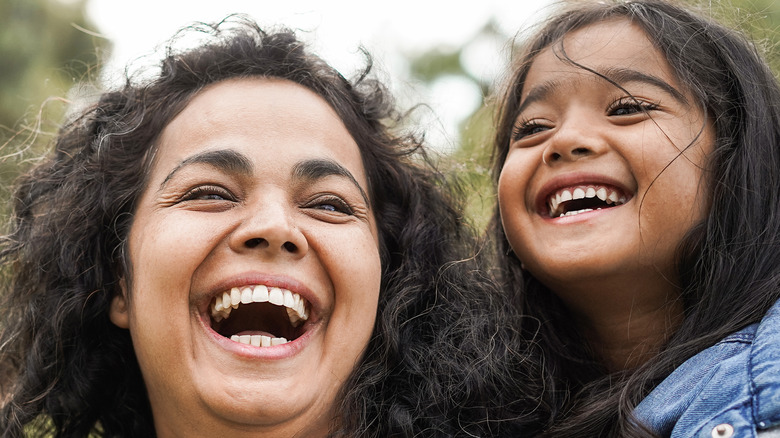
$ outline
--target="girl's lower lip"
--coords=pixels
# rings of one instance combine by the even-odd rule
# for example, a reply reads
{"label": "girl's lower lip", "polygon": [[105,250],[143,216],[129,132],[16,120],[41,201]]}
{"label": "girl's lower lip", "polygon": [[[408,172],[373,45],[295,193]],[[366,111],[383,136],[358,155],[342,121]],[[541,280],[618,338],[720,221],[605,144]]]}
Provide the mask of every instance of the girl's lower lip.
{"label": "girl's lower lip", "polygon": [[200,326],[204,329],[208,336],[222,349],[230,353],[245,359],[268,360],[280,360],[290,358],[294,356],[304,349],[316,330],[317,325],[310,325],[306,331],[296,339],[280,345],[265,347],[258,347],[233,341],[219,334],[210,327],[210,319],[208,315],[200,314],[199,319]]}

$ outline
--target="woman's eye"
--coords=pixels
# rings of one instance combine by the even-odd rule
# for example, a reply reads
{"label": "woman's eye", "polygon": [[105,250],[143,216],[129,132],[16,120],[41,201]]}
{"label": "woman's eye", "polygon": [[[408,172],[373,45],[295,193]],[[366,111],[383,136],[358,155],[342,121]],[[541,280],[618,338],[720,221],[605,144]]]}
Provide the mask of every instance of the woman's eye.
{"label": "woman's eye", "polygon": [[543,132],[551,128],[533,121],[524,121],[515,125],[512,132],[512,140],[516,141],[529,136]]}
{"label": "woman's eye", "polygon": [[231,192],[221,187],[207,185],[209,186],[199,186],[187,192],[182,199],[184,201],[235,201],[236,199]]}
{"label": "woman's eye", "polygon": [[335,196],[324,196],[326,197],[321,197],[314,200],[309,204],[309,208],[310,208],[348,215],[353,215],[354,211],[349,204],[339,197]]}
{"label": "woman's eye", "polygon": [[639,113],[645,113],[657,109],[658,105],[631,97],[626,97],[618,100],[608,107],[608,114],[612,116],[622,116],[631,115]]}

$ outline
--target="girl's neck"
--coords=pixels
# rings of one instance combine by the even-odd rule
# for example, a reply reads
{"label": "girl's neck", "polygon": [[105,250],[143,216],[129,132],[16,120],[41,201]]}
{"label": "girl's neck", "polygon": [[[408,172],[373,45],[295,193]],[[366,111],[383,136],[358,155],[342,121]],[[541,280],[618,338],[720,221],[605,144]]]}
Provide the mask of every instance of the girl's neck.
{"label": "girl's neck", "polygon": [[[592,348],[610,372],[634,368],[641,365],[658,353],[669,337],[679,326],[683,319],[683,306],[679,296],[679,289],[672,287],[665,279],[659,282],[647,281],[643,279],[629,283],[611,284],[606,287],[602,282],[598,289],[578,287],[574,290],[568,289],[566,293],[559,295],[575,316],[575,322]],[[588,286],[584,283],[578,286]]]}
{"label": "girl's neck", "polygon": [[607,368],[611,372],[635,368],[643,364],[658,353],[669,337],[683,320],[682,304],[678,301],[673,301],[654,309],[635,309],[595,321],[580,320],[580,326],[591,346]]}

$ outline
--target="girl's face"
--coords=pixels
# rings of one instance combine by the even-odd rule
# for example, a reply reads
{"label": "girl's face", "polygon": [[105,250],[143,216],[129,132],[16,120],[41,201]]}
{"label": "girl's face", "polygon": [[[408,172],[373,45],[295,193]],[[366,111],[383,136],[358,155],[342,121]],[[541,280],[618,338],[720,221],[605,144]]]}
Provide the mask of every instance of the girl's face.
{"label": "girl's face", "polygon": [[366,191],[367,181],[358,146],[330,106],[315,93],[288,81],[256,78],[225,81],[207,87],[163,130],[147,186],[140,199],[129,237],[131,268],[124,297],[117,297],[112,305],[111,320],[130,331],[160,436],[322,436],[332,420],[338,391],[360,359],[372,333],[377,308],[381,273],[377,229]]}
{"label": "girl's face", "polygon": [[[674,252],[686,232],[703,219],[708,208],[704,174],[706,158],[713,148],[713,129],[692,96],[678,83],[668,63],[639,27],[626,20],[614,20],[592,25],[569,34],[562,43],[568,60],[563,58],[559,44],[540,53],[533,61],[522,89],[521,101],[508,154],[499,177],[498,190],[501,217],[508,240],[525,267],[565,300],[583,305],[612,305],[617,300],[639,300],[635,294],[625,294],[627,290],[638,291],[643,288],[658,292],[653,296],[639,295],[652,301],[675,287]],[[593,70],[616,82],[617,86],[585,69]]]}

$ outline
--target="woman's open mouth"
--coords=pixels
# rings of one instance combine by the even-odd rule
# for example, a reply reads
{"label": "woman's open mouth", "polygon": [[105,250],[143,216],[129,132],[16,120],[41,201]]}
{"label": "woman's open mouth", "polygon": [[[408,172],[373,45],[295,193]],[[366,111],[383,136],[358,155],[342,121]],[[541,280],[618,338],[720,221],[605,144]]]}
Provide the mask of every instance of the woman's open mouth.
{"label": "woman's open mouth", "polygon": [[618,206],[626,203],[630,196],[613,187],[601,185],[582,185],[560,189],[548,196],[546,204],[549,217],[554,218],[577,215],[583,213]]}
{"label": "woman's open mouth", "polygon": [[219,334],[236,342],[259,347],[266,347],[284,344],[300,337],[304,332],[304,324],[308,320],[310,305],[299,295],[286,289],[261,285],[250,285],[241,287],[235,287],[216,296],[210,304],[211,328]]}

